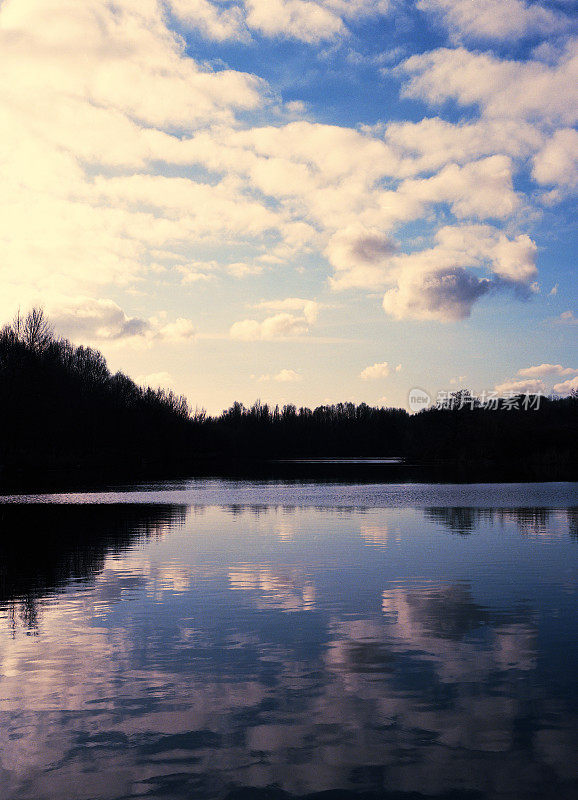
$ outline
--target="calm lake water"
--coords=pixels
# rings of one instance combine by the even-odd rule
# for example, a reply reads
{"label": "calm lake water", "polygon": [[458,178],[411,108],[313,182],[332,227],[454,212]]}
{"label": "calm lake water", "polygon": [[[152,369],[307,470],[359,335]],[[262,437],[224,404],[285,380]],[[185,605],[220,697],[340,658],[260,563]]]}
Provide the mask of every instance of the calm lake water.
{"label": "calm lake water", "polygon": [[267,798],[334,790],[399,793],[396,798],[424,796],[573,800],[578,796],[578,484],[427,485],[288,484],[206,480],[144,485],[93,493],[1,497],[0,507],[0,797],[10,800],[118,800],[126,798],[223,798],[240,787],[272,787]]}

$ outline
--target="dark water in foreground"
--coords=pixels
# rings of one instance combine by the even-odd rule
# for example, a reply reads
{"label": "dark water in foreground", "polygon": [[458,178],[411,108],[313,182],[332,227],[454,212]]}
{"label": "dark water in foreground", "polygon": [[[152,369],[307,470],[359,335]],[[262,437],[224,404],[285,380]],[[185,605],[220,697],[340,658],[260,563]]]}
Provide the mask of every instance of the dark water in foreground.
{"label": "dark water in foreground", "polygon": [[455,791],[455,797],[573,799],[578,796],[578,488],[576,484],[354,486],[239,483],[196,481],[90,494],[0,498],[0,797],[8,799],[117,800],[124,798],[221,798],[239,787],[272,787],[296,795],[339,789],[355,792],[394,792],[433,796]]}

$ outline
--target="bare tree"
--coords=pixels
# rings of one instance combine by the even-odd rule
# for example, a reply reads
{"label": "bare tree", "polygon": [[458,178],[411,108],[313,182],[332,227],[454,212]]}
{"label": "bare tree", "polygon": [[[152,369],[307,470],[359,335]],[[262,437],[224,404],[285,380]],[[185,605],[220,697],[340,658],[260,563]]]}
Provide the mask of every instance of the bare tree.
{"label": "bare tree", "polygon": [[24,320],[21,311],[19,307],[18,310],[13,320],[12,325],[12,329],[17,339],[20,340],[23,330]]}
{"label": "bare tree", "polygon": [[19,311],[15,321],[18,325],[17,333],[22,340],[32,349],[38,351],[45,349],[53,339],[53,330],[46,317],[43,309],[39,307],[35,307],[28,313],[23,321],[22,320]]}

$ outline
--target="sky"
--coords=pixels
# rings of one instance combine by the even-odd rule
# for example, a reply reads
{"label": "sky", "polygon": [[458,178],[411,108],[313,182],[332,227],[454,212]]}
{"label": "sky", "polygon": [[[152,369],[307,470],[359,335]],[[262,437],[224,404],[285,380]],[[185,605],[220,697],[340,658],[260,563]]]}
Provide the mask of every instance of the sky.
{"label": "sky", "polygon": [[9,322],[16,310],[42,304],[60,336],[101,349],[110,364],[144,385],[163,386],[186,395],[191,406],[217,413],[237,400],[313,406],[342,401],[406,407],[410,390],[418,386],[433,396],[467,386],[475,392],[554,391],[563,396],[578,386],[575,194],[578,181],[578,52],[576,0],[119,0],[0,0],[0,321]]}

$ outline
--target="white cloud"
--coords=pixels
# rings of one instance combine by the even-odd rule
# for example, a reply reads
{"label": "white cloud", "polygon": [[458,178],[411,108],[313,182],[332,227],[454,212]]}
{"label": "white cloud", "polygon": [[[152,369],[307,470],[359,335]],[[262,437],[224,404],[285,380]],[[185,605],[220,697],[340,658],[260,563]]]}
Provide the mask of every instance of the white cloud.
{"label": "white cloud", "polygon": [[390,370],[388,362],[383,362],[377,363],[377,362],[372,365],[365,368],[360,374],[360,378],[363,380],[371,380],[382,379],[388,377]]}
{"label": "white cloud", "polygon": [[572,393],[572,391],[578,392],[578,376],[571,379],[554,385],[554,391],[559,394],[564,395],[568,395]]}
{"label": "white cloud", "polygon": [[538,183],[554,185],[561,187],[574,188],[578,185],[578,132],[573,129],[565,129],[557,130],[534,158],[532,175]]}
{"label": "white cloud", "polygon": [[266,382],[273,381],[281,383],[285,383],[298,382],[302,381],[302,375],[297,371],[290,369],[283,369],[273,375],[262,375],[257,379],[261,382]]}
{"label": "white cloud", "polygon": [[176,343],[184,342],[193,339],[196,334],[196,329],[191,320],[183,318],[177,318],[174,322],[159,326],[156,332],[157,337],[167,342]]}
{"label": "white cloud", "polygon": [[365,17],[388,13],[390,9],[390,0],[244,0],[246,11],[246,24],[266,36],[285,36],[309,43],[315,43],[348,34],[343,20],[358,20]]}
{"label": "white cloud", "polygon": [[578,375],[578,369],[566,368],[559,364],[555,364],[543,363],[543,364],[521,369],[519,370],[517,374],[522,377],[532,378],[536,377],[553,375],[558,376],[563,376]]}
{"label": "white cloud", "polygon": [[245,341],[254,341],[263,338],[262,335],[261,325],[258,321],[250,319],[247,319],[233,323],[230,329],[230,338]]}
{"label": "white cloud", "polygon": [[293,382],[300,382],[302,379],[302,375],[294,370],[288,369],[283,369],[272,378],[276,381],[282,383]]}
{"label": "white cloud", "polygon": [[546,390],[546,386],[542,380],[530,379],[523,381],[511,381],[496,385],[495,389],[500,395],[519,394],[531,394],[544,393]]}
{"label": "white cloud", "polygon": [[[203,237],[260,237],[265,229],[280,227],[284,222],[230,183],[212,187],[190,180],[135,174],[155,160],[182,164],[183,132],[234,121],[237,111],[263,106],[266,85],[254,76],[228,70],[212,71],[185,55],[183,41],[167,28],[164,10],[155,0],[120,0],[114,5],[103,0],[87,0],[81,4],[68,0],[7,0],[0,8],[0,48],[2,67],[0,135],[6,155],[0,167],[3,190],[0,200],[0,276],[4,289],[2,306],[11,306],[28,295],[32,286],[43,298],[97,294],[105,284],[132,285],[154,266],[154,251],[164,249],[167,262],[180,263],[183,245]],[[131,177],[110,177],[110,167],[128,167]]]}
{"label": "white cloud", "polygon": [[345,28],[341,18],[330,9],[322,4],[308,0],[245,0],[247,11],[247,24],[267,36],[284,35],[312,43],[332,38],[345,32]]}
{"label": "white cloud", "polygon": [[280,223],[278,216],[263,205],[244,195],[232,182],[225,179],[216,184],[196,182],[183,178],[158,175],[133,175],[128,177],[114,178],[97,178],[94,182],[94,193],[96,198],[128,210],[141,208],[154,209],[162,220],[167,233],[182,239],[193,233],[198,236],[216,237],[225,229],[230,234],[241,236],[255,236],[278,227]]}
{"label": "white cloud", "polygon": [[[314,302],[312,305],[303,306],[303,315],[298,315],[285,312],[278,313],[265,319],[261,322],[253,319],[247,319],[234,323],[230,329],[230,338],[246,341],[267,340],[301,337],[308,334],[311,326],[317,319],[317,306]],[[265,303],[265,307],[271,304]],[[299,301],[308,303],[310,301]]]}
{"label": "white cloud", "polygon": [[169,0],[172,11],[186,26],[196,30],[209,39],[221,42],[230,39],[245,41],[249,39],[248,33],[244,21],[244,16],[241,9],[237,6],[222,7],[206,0]]}
{"label": "white cloud", "polygon": [[300,298],[286,298],[281,300],[263,301],[255,305],[255,308],[273,311],[297,311],[302,312],[303,316],[309,325],[313,325],[317,320],[320,306],[316,301]]}
{"label": "white cloud", "polygon": [[85,0],[80,4],[72,0],[9,0],[2,5],[1,17],[3,72],[13,98],[16,92],[37,92],[40,83],[52,94],[56,90],[66,96],[81,97],[105,108],[113,108],[152,125],[172,124],[190,126],[194,123],[218,119],[231,120],[231,108],[254,108],[259,104],[261,82],[256,77],[229,70],[212,72],[200,67],[192,58],[183,58],[184,42],[167,28],[161,4],[153,1],[121,0],[113,5],[101,0]]}
{"label": "white cloud", "polygon": [[[106,263],[106,270],[86,269],[86,277],[102,276],[103,282],[140,274],[151,248],[163,244],[169,252],[186,242],[203,238],[237,240],[258,239],[272,231],[286,241],[278,250],[282,262],[301,247],[318,246],[334,232],[356,227],[360,234],[349,243],[331,239],[327,251],[334,267],[353,257],[365,265],[366,277],[359,275],[353,285],[383,284],[383,269],[376,258],[392,246],[387,230],[398,223],[420,217],[426,205],[449,203],[456,216],[508,216],[518,204],[511,185],[511,167],[505,155],[469,163],[446,165],[437,176],[403,182],[397,191],[376,189],[378,181],[386,175],[401,176],[440,166],[440,153],[448,152],[447,142],[456,133],[452,157],[463,162],[487,151],[488,132],[437,122],[440,139],[435,153],[409,153],[391,131],[392,143],[350,129],[300,122],[284,126],[239,131],[227,127],[198,132],[188,139],[133,122],[122,109],[79,102],[73,109],[65,98],[51,107],[66,110],[66,128],[80,118],[83,127],[74,128],[74,139],[89,158],[109,158],[112,162],[142,165],[161,157],[176,164],[197,163],[230,176],[218,184],[150,175],[110,178],[102,176],[81,190],[85,213],[68,213],[69,200],[61,201],[59,246],[52,248],[52,260],[66,270],[61,279],[78,278],[78,242],[87,248],[85,260]],[[162,40],[155,49],[158,57],[170,50],[172,61],[191,62],[183,58],[177,40],[147,6],[150,30]],[[386,4],[327,2],[324,7],[351,18],[377,10],[386,11]],[[46,183],[62,186],[62,176],[70,173],[70,185],[76,193],[82,178],[75,160],[70,157],[65,170],[56,161]],[[509,149],[515,155],[538,146],[529,127]],[[256,189],[281,203],[278,211],[249,195]],[[26,151],[14,174],[17,181],[23,163],[50,163]],[[14,216],[21,216],[18,204],[11,203],[5,217],[6,228],[13,229]],[[209,273],[203,269],[189,270],[187,281],[206,280]],[[232,263],[230,273],[245,274],[258,271],[240,261],[237,271]],[[510,130],[494,143],[503,147],[517,139]],[[12,259],[31,260],[30,245],[26,250],[8,254]],[[207,3],[182,2],[182,8],[206,10]],[[28,237],[37,243],[48,241],[40,229]],[[34,218],[55,209],[50,199]],[[69,241],[75,241],[74,254],[62,252]],[[433,138],[429,130],[420,131],[422,143]],[[136,5],[126,3],[126,17],[135,13]],[[72,145],[59,134],[58,147]],[[52,226],[52,239],[59,232],[59,225]],[[317,233],[309,222],[314,220],[321,232]],[[35,209],[28,198],[22,205]],[[50,126],[54,114],[45,115]],[[135,26],[140,31],[142,19]]]}
{"label": "white cloud", "polygon": [[463,38],[494,40],[504,40],[520,38],[524,36],[557,32],[568,26],[568,20],[561,15],[536,3],[529,3],[522,0],[418,0],[417,8],[432,13],[442,20],[454,39],[459,40]]}
{"label": "white cloud", "polygon": [[[445,226],[436,232],[433,247],[408,253],[387,254],[385,244],[380,252],[376,252],[374,262],[353,257],[355,237],[362,235],[356,230],[343,232],[334,237],[326,252],[337,270],[331,284],[336,288],[392,286],[385,294],[383,305],[386,312],[398,319],[410,318],[446,321],[463,319],[468,316],[474,303],[494,286],[510,285],[525,293],[531,292],[537,272],[535,261],[537,252],[536,244],[524,233],[511,240],[504,233],[488,225]],[[478,273],[481,268],[489,273],[489,277],[481,277]]]}
{"label": "white cloud", "polygon": [[390,315],[397,319],[409,318],[434,320],[444,322],[460,320],[470,315],[473,304],[490,289],[490,282],[486,279],[480,279],[462,267],[447,267],[432,271],[409,270],[399,275],[396,286],[385,293],[383,300],[383,309]]}
{"label": "white cloud", "polygon": [[347,36],[349,32],[344,22],[389,13],[392,3],[388,0],[239,0],[232,2],[217,0],[168,0],[173,14],[187,27],[214,41],[234,40],[246,42],[251,40],[250,30],[267,37],[288,37],[312,44],[334,39],[339,36]]}
{"label": "white cloud", "polygon": [[435,235],[436,247],[429,251],[422,251],[421,255],[427,265],[434,264],[468,266],[477,266],[486,264],[491,271],[502,279],[528,286],[538,273],[535,264],[537,248],[535,244],[526,234],[522,234],[511,240],[505,234],[495,228],[485,225],[444,226]]}
{"label": "white cloud", "polygon": [[399,68],[411,77],[404,90],[405,96],[422,98],[430,103],[439,104],[451,99],[464,106],[477,104],[487,117],[502,119],[536,120],[549,123],[573,124],[576,119],[578,104],[578,82],[576,78],[578,55],[576,43],[570,42],[557,61],[550,65],[536,60],[518,61],[501,59],[489,53],[474,53],[462,48],[450,49],[442,48],[420,55],[411,56]]}
{"label": "white cloud", "polygon": [[257,309],[280,312],[266,318],[261,322],[254,319],[247,319],[234,323],[230,329],[230,338],[246,341],[268,340],[292,338],[305,336],[310,332],[310,328],[317,320],[319,308],[319,304],[315,301],[299,298],[286,298],[281,300],[263,301],[255,305]]}
{"label": "white cloud", "polygon": [[310,324],[305,316],[301,317],[286,313],[281,313],[265,319],[261,324],[261,338],[266,339],[273,339],[283,337],[290,337],[304,335],[308,333]]}
{"label": "white cloud", "polygon": [[560,314],[560,315],[556,320],[557,323],[565,325],[578,325],[578,319],[571,310],[569,310]]}
{"label": "white cloud", "polygon": [[164,341],[172,343],[179,343],[189,341],[195,337],[196,328],[190,320],[179,318],[174,322],[165,322],[163,318],[154,318],[129,317],[113,300],[79,297],[77,298],[64,298],[60,302],[47,304],[47,314],[57,333],[75,341],[80,341],[128,343],[149,345],[154,341]]}
{"label": "white cloud", "polygon": [[493,261],[492,268],[493,272],[505,280],[522,285],[534,287],[532,280],[537,274],[536,262],[537,250],[536,244],[525,233],[512,240],[502,234],[498,238],[491,253],[491,257]]}
{"label": "white cloud", "polygon": [[511,215],[519,203],[512,187],[512,164],[508,156],[494,155],[465,165],[461,167],[455,164],[449,164],[431,178],[408,180],[400,185],[397,193],[421,204],[432,203],[449,203],[456,218],[476,218],[480,219],[497,218],[504,219]]}
{"label": "white cloud", "polygon": [[485,156],[499,154],[518,159],[525,158],[540,148],[544,140],[543,134],[534,126],[519,120],[495,119],[478,119],[473,121],[452,123],[436,117],[425,118],[418,122],[396,122],[388,124],[383,131],[384,139],[393,149],[399,159],[398,175],[402,176],[434,171],[450,163],[461,165]]}
{"label": "white cloud", "polygon": [[[535,245],[526,235],[478,234],[474,249],[437,239],[434,247],[415,253],[400,253],[394,241],[396,227],[414,220],[452,215],[459,220],[496,218],[509,223],[522,205],[511,180],[519,164],[534,156],[535,179],[548,182],[565,180],[571,133],[550,134],[524,116],[551,119],[570,114],[570,49],[551,64],[512,62],[459,50],[442,50],[404,62],[412,79],[407,90],[435,101],[448,97],[482,106],[483,119],[454,125],[438,119],[361,129],[303,121],[252,127],[240,117],[245,111],[267,111],[270,88],[254,75],[202,65],[190,57],[163,4],[154,0],[84,0],[6,0],[0,7],[0,46],[2,69],[0,134],[8,156],[1,164],[3,193],[0,199],[0,276],[6,308],[34,291],[47,298],[97,295],[109,284],[132,289],[141,281],[174,272],[186,285],[210,280],[215,274],[239,277],[259,273],[262,264],[297,264],[300,253],[325,254],[334,272],[332,286],[337,289],[382,287],[389,290],[384,306],[396,317],[461,319],[490,285],[480,270],[526,287],[535,276]],[[247,29],[315,41],[347,34],[347,25],[389,10],[390,3],[365,0],[259,0],[219,3],[206,0],[172,0],[171,9],[181,22],[218,41],[245,37]],[[303,336],[316,320],[318,305],[289,305],[291,298],[269,306],[266,320],[240,320],[230,331],[235,338],[264,339]],[[188,336],[184,322],[165,331],[164,338]],[[227,255],[211,261],[217,246]],[[461,78],[462,68],[473,81]]]}
{"label": "white cloud", "polygon": [[394,241],[387,235],[377,229],[373,229],[356,224],[339,231],[332,236],[324,252],[337,273],[332,279],[332,286],[336,289],[345,289],[357,286],[369,287],[382,285],[387,279],[387,259],[398,249]]}
{"label": "white cloud", "polygon": [[48,306],[47,313],[57,333],[61,334],[73,340],[112,340],[127,339],[135,337],[147,337],[152,331],[152,326],[148,319],[133,317],[128,317],[118,304],[111,300],[84,298],[66,300],[59,306]]}
{"label": "white cloud", "polygon": [[387,14],[393,9],[395,9],[395,0],[315,0],[320,4],[346,19],[357,20],[368,17]]}
{"label": "white cloud", "polygon": [[[385,293],[383,301],[384,311],[398,319],[410,318],[435,320],[444,322],[459,320],[469,316],[474,303],[496,285],[503,282],[527,291],[536,273],[535,261],[536,247],[526,234],[510,240],[503,233],[489,226],[472,225],[468,226],[446,226],[436,233],[434,246],[420,251],[393,256],[389,261],[389,282],[395,285]],[[488,270],[490,277],[480,277],[472,268]]]}

